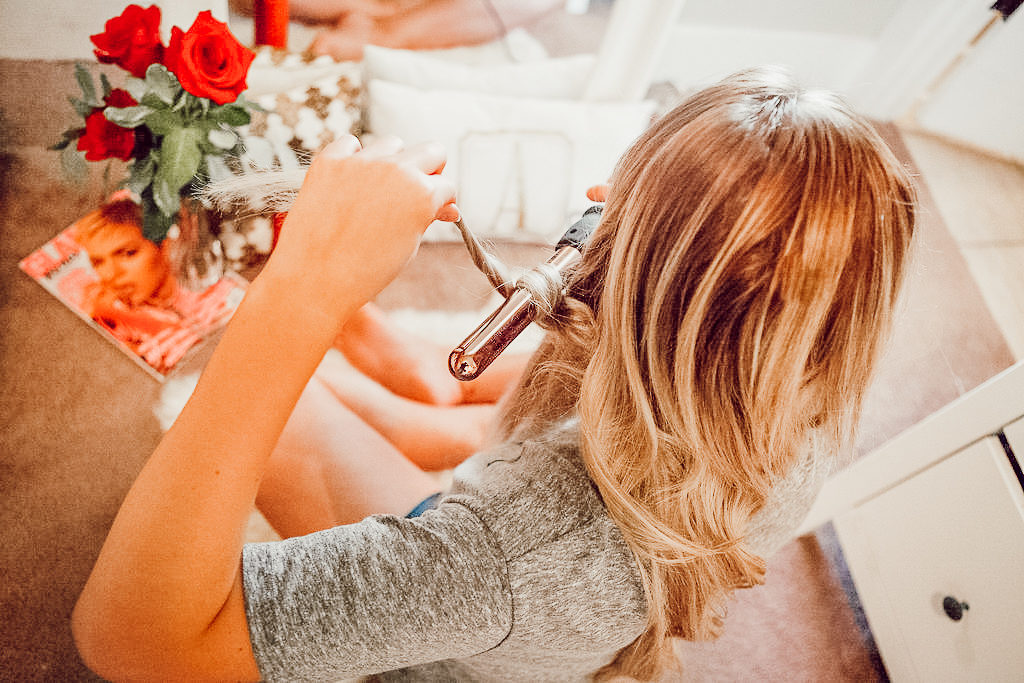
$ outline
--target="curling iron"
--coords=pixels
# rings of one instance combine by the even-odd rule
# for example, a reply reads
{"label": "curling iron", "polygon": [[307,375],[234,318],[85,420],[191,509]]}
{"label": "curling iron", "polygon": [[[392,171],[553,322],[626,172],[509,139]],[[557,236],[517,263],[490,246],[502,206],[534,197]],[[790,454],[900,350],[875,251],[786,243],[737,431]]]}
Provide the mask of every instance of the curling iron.
{"label": "curling iron", "polygon": [[[456,379],[466,381],[474,379],[482,373],[537,316],[537,307],[529,291],[518,285],[501,305],[460,344],[449,355],[449,370]],[[570,227],[557,243],[554,254],[546,264],[557,271],[564,283],[582,259],[582,249],[600,220],[602,208],[597,204],[587,209],[579,220]]]}

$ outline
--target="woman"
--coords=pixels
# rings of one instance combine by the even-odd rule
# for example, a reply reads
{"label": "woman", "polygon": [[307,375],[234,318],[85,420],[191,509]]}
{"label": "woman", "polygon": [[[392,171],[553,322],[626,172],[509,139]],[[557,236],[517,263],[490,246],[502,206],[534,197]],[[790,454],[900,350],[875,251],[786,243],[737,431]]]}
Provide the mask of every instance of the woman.
{"label": "woman", "polygon": [[[809,504],[834,451],[846,447],[896,299],[915,217],[909,176],[870,127],[828,94],[800,91],[775,71],[744,72],[696,94],[650,128],[623,157],[611,180],[604,214],[567,296],[550,322],[556,329],[536,355],[500,424],[498,444],[460,465],[451,489],[425,513],[437,484],[376,447],[354,424],[331,432],[329,421],[306,409],[322,389],[308,378],[344,321],[396,274],[430,219],[455,217],[440,150],[427,146],[402,151],[390,140],[347,157],[343,142],[315,159],[289,219],[291,227],[236,316],[190,403],[146,466],[124,503],[73,615],[74,634],[87,663],[108,677],[335,679],[364,674],[427,680],[578,680],[622,674],[651,679],[666,667],[672,638],[713,638],[730,592],[763,581],[764,558],[785,541]],[[275,544],[242,546],[242,529],[275,446],[297,401],[292,426],[325,433],[319,446],[355,451],[343,522],[374,512],[388,513]],[[249,425],[236,415],[261,415]]]}

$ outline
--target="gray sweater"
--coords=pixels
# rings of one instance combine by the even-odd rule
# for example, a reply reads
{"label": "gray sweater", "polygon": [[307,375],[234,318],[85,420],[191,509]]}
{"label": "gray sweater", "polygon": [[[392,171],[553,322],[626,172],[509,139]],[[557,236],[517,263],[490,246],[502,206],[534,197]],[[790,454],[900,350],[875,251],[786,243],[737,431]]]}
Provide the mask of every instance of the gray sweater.
{"label": "gray sweater", "polygon": [[[475,681],[582,681],[604,665],[644,630],[646,606],[634,558],[608,514],[579,456],[575,426],[570,423],[540,440],[506,444],[470,458],[456,469],[453,487],[437,508],[411,520],[384,515],[283,542],[246,545],[243,554],[244,587],[251,641],[262,676],[271,681],[329,681],[375,674],[378,680]],[[755,519],[748,545],[766,556],[787,541],[809,507],[827,472],[826,455],[812,446]]]}

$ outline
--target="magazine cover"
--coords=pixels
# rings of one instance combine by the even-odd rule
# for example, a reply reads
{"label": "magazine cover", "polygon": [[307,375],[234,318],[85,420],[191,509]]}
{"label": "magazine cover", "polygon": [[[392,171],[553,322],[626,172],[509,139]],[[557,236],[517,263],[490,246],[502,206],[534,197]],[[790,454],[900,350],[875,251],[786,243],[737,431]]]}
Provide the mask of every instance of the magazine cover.
{"label": "magazine cover", "polygon": [[194,350],[214,331],[225,324],[243,297],[247,282],[241,277],[231,272],[202,291],[191,291],[179,285],[168,260],[159,247],[144,237],[132,217],[138,209],[125,200],[125,217],[117,217],[118,203],[108,204],[78,220],[19,263],[19,267],[107,339],[115,344],[157,380],[163,381],[189,352]]}

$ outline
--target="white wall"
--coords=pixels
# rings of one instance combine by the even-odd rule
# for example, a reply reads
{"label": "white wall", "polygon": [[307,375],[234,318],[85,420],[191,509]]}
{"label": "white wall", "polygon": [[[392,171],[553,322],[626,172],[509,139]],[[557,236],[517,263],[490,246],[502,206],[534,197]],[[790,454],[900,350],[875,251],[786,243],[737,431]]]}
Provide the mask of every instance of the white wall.
{"label": "white wall", "polygon": [[918,123],[927,130],[964,141],[971,145],[989,150],[1024,164],[1024,7],[1004,22],[1000,21],[985,34],[974,49],[967,53],[959,65],[922,104],[917,114]]}
{"label": "white wall", "polygon": [[[103,31],[104,23],[109,19],[120,14],[133,0],[0,0],[0,58],[53,60],[70,59],[93,59],[92,45],[89,36]],[[135,4],[147,7],[152,4],[160,5],[162,12],[162,36],[165,42],[169,39],[171,25],[187,30],[200,10],[210,9],[218,20],[227,21],[228,14],[227,0],[135,0]],[[248,44],[252,36],[237,36],[241,42]]]}
{"label": "white wall", "polygon": [[680,23],[778,31],[805,31],[847,36],[873,38],[878,35],[901,5],[902,0],[840,0],[831,2],[822,0],[686,0],[680,15]]}
{"label": "white wall", "polygon": [[805,86],[829,88],[845,94],[859,111],[880,120],[907,120],[915,110],[919,127],[1004,157],[1024,162],[1024,13],[1024,9],[990,29],[963,59],[959,59],[971,42],[992,19],[991,0],[774,0],[770,3],[757,0],[686,0],[653,76],[655,80],[669,80],[684,90],[710,82],[738,69],[759,64],[786,65]]}

